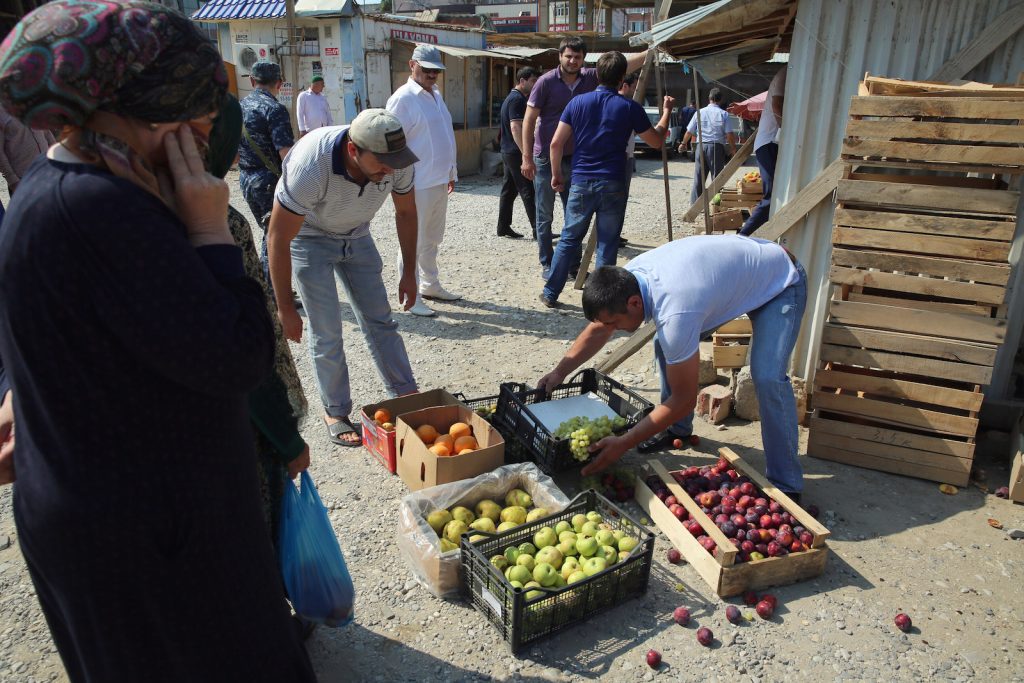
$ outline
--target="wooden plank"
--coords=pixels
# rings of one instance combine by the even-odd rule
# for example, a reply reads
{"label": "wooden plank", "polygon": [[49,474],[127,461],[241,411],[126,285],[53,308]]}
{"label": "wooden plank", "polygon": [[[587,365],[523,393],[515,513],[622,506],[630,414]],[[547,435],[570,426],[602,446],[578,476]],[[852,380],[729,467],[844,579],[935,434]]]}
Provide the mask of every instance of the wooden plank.
{"label": "wooden plank", "polygon": [[944,82],[960,79],[1011,37],[1018,33],[1024,26],[1024,4],[1018,3],[1012,5],[1005,11],[994,19],[962,49],[934,72],[928,80]]}
{"label": "wooden plank", "polygon": [[795,519],[815,536],[811,547],[817,548],[823,547],[831,532],[782,491],[776,487],[766,478],[728,447],[721,447],[718,451],[720,456],[726,458],[735,468],[748,476],[768,497],[777,502]]}
{"label": "wooden plank", "polygon": [[912,354],[916,356],[926,356],[968,364],[993,367],[998,348],[991,345],[979,345],[966,342],[938,339],[931,337],[870,329],[843,326],[829,323],[824,326],[822,342],[836,345]]}
{"label": "wooden plank", "polygon": [[964,486],[969,483],[969,475],[915,463],[911,463],[833,448],[819,449],[813,453],[807,452],[813,457],[824,459],[865,468],[924,479],[960,486]]}
{"label": "wooden plank", "polygon": [[904,355],[904,354],[852,348],[823,343],[820,352],[821,360],[878,369],[968,383],[986,385],[991,381],[992,367]]}
{"label": "wooden plank", "polygon": [[831,266],[829,276],[830,281],[834,283],[925,295],[966,301],[1001,305],[1006,297],[1006,289],[1000,286],[960,282],[913,275],[907,275],[878,271],[847,268],[838,266]]}
{"label": "wooden plank", "polygon": [[924,162],[911,160],[883,159],[862,160],[845,158],[841,161],[857,168],[889,168],[928,172],[945,171],[961,174],[974,172],[975,173],[1001,175],[1013,170],[1003,166],[998,166],[985,163],[958,163],[936,162]]}
{"label": "wooden plank", "polygon": [[[710,187],[705,188],[704,192],[709,192],[712,197],[721,190],[732,176],[742,165],[753,152],[754,137],[752,134],[736,152],[719,173],[712,181]],[[681,220],[690,222],[703,210],[703,203],[699,201],[689,207],[683,215]]]}
{"label": "wooden plank", "polygon": [[867,267],[891,271],[910,272],[997,285],[1006,285],[1011,271],[1009,265],[1005,264],[974,262],[928,256],[857,250],[834,247],[832,251],[832,261],[835,265],[854,267]]}
{"label": "wooden plank", "polygon": [[823,417],[816,410],[810,421],[811,434],[816,430],[901,447],[969,458],[973,458],[975,445],[966,441],[918,434],[872,425],[865,425]]}
{"label": "wooden plank", "polygon": [[741,368],[747,364],[747,358],[749,349],[749,345],[737,344],[739,345],[719,346],[712,346],[712,358],[714,367],[719,368]]}
{"label": "wooden plank", "polygon": [[985,164],[1012,167],[1024,167],[1024,149],[1009,147],[965,145],[874,140],[855,138],[846,138],[843,142],[841,153],[844,157],[867,158],[884,158],[910,160],[926,163],[935,162]]}
{"label": "wooden plank", "polygon": [[825,547],[789,554],[783,557],[770,557],[763,560],[742,563],[723,570],[721,575],[717,593],[720,597],[725,598],[741,595],[748,590],[758,590],[791,584],[821,575],[827,566],[828,549]]}
{"label": "wooden plank", "polygon": [[830,305],[830,322],[887,329],[894,331],[995,344],[1001,344],[1005,338],[1007,324],[1005,320],[991,319],[969,314],[944,313],[856,302],[833,301]]}
{"label": "wooden plank", "polygon": [[917,382],[832,369],[818,369],[813,380],[815,388],[841,388],[853,391],[861,391],[867,394],[928,403],[939,406],[972,411],[980,410],[984,396],[981,392],[973,392]]}
{"label": "wooden plank", "polygon": [[974,460],[967,458],[961,458],[893,446],[820,432],[813,432],[808,439],[808,453],[834,448],[899,461],[924,465],[963,474],[969,474]]}
{"label": "wooden plank", "polygon": [[920,236],[907,233],[896,233],[891,231],[836,227],[833,231],[832,239],[834,245],[872,248],[890,251],[901,251],[956,258],[966,258],[984,261],[1007,262],[1011,243],[1004,242],[935,236]]}
{"label": "wooden plank", "polygon": [[977,123],[920,122],[908,118],[899,120],[853,119],[847,122],[846,136],[869,139],[882,139],[907,138],[923,140],[929,139],[955,141],[1002,143],[1013,144],[1024,143],[1024,130],[1020,126]]}
{"label": "wooden plank", "polygon": [[1012,241],[1015,229],[1014,221],[976,219],[952,216],[861,210],[842,207],[835,210],[834,225],[846,227],[857,227],[902,232],[993,240]]}
{"label": "wooden plank", "polygon": [[837,159],[824,169],[791,200],[784,205],[770,217],[769,221],[756,231],[756,237],[772,241],[776,240],[800,221],[823,200],[831,195],[844,171],[846,164]]}
{"label": "wooden plank", "polygon": [[618,367],[623,362],[648,343],[654,336],[657,328],[653,322],[648,322],[634,332],[624,341],[605,359],[597,365],[597,369],[603,373],[608,374]]}
{"label": "wooden plank", "polygon": [[647,463],[654,473],[660,477],[678,501],[687,511],[692,518],[698,521],[705,532],[717,545],[718,551],[714,557],[719,564],[726,567],[734,565],[738,550],[729,539],[706,514],[702,511],[700,507],[681,487],[658,460],[650,459]]}
{"label": "wooden plank", "polygon": [[849,112],[849,116],[887,116],[1006,120],[1016,121],[1024,118],[1024,101],[1017,99],[981,98],[959,96],[941,97],[888,96],[887,97],[869,96],[852,96]]}
{"label": "wooden plank", "polygon": [[[900,183],[913,183],[949,187],[960,187],[986,189],[1006,189],[1005,183],[997,178],[987,178],[960,176],[946,176],[930,175],[926,173],[918,174],[897,174],[862,172],[858,171],[850,174],[849,178],[855,180],[863,180]],[[861,167],[870,167],[872,162],[864,162]]]}
{"label": "wooden plank", "polygon": [[947,189],[925,185],[891,183],[872,181],[840,180],[838,184],[837,201],[874,206],[918,207],[933,211],[975,212],[985,214],[1015,215],[1020,193],[1015,191],[964,188],[952,193]]}
{"label": "wooden plank", "polygon": [[581,260],[581,265],[578,267],[577,276],[574,282],[574,290],[582,290],[587,277],[591,261],[596,248],[597,240],[596,222],[595,225],[589,229],[589,236]]}
{"label": "wooden plank", "polygon": [[977,433],[978,420],[963,416],[952,415],[945,413],[854,396],[824,392],[816,392],[813,397],[814,409],[860,417],[874,422],[934,431],[943,434],[968,437],[972,437]]}
{"label": "wooden plank", "polygon": [[920,310],[957,313],[964,313],[986,317],[991,317],[994,309],[992,306],[933,301],[926,301],[910,298],[909,296],[902,298],[898,297],[867,294],[860,292],[850,291],[845,296],[845,301],[872,303],[889,306],[894,306]]}

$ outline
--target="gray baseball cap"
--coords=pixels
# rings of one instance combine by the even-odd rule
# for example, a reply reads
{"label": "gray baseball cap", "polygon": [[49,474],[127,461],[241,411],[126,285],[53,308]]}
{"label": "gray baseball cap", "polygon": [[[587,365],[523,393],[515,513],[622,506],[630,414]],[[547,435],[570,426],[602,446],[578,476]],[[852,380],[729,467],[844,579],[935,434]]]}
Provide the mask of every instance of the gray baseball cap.
{"label": "gray baseball cap", "polygon": [[400,121],[394,114],[384,109],[375,108],[362,111],[351,123],[348,132],[349,139],[359,148],[373,153],[379,161],[395,169],[403,169],[416,163],[419,159],[407,146],[406,138]]}
{"label": "gray baseball cap", "polygon": [[423,68],[432,69],[445,70],[440,50],[436,46],[425,44],[418,44],[414,50],[412,56],[412,60],[417,62]]}

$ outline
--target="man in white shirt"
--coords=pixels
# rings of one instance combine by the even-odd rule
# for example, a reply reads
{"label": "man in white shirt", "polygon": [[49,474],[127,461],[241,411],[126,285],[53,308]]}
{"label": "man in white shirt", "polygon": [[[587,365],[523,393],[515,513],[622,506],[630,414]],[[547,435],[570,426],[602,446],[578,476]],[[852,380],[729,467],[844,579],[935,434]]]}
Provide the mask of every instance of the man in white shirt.
{"label": "man in white shirt", "polygon": [[719,88],[712,88],[709,92],[709,104],[691,118],[682,142],[684,148],[691,139],[698,138],[698,115],[700,119],[700,126],[698,144],[695,150],[694,183],[691,192],[691,205],[695,203],[702,194],[704,189],[707,173],[710,172],[713,179],[726,165],[726,143],[731,157],[735,152],[735,134],[729,130],[729,115],[720,105],[722,98]]}
{"label": "man in white shirt", "polygon": [[[438,47],[421,44],[414,49],[410,62],[411,76],[388,100],[385,108],[395,114],[401,122],[411,150],[420,159],[415,165],[415,197],[418,217],[417,264],[419,295],[410,312],[422,316],[435,316],[435,312],[423,302],[422,297],[452,302],[462,297],[444,289],[439,280],[437,253],[444,234],[448,196],[452,193],[457,180],[455,136],[451,116],[436,84],[438,76],[445,68]],[[400,257],[399,270],[403,266]]]}
{"label": "man in white shirt", "polygon": [[763,186],[763,198],[753,210],[741,229],[739,234],[750,235],[768,220],[776,165],[778,156],[778,147],[777,140],[782,120],[783,106],[786,77],[786,67],[778,71],[771,81],[766,97],[765,104],[760,117],[754,145],[755,156],[760,170]]}
{"label": "man in white shirt", "polygon": [[333,121],[328,100],[323,94],[325,83],[322,76],[317,75],[312,78],[309,89],[299,93],[297,101],[297,118],[300,137],[315,129],[333,125]]}

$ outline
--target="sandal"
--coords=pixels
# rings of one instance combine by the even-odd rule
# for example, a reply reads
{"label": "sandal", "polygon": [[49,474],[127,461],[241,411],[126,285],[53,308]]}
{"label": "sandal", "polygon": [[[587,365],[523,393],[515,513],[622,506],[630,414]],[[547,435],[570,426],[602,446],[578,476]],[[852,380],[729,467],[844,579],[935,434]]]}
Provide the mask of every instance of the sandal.
{"label": "sandal", "polygon": [[348,417],[341,417],[338,422],[332,424],[324,423],[328,430],[329,434],[329,440],[335,444],[346,447],[362,447],[362,440],[361,435],[358,441],[353,441],[342,439],[342,435],[352,433],[359,434],[356,428]]}
{"label": "sandal", "polygon": [[659,451],[668,450],[674,447],[674,441],[678,439],[683,441],[684,447],[688,445],[691,438],[691,435],[683,436],[678,436],[667,431],[654,436],[639,444],[636,449],[640,453],[647,453]]}

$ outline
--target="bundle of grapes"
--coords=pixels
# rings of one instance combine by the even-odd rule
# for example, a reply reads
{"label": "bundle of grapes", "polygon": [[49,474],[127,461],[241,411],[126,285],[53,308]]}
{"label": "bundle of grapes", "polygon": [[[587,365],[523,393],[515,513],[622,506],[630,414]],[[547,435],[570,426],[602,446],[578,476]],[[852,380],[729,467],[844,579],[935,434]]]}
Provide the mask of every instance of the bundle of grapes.
{"label": "bundle of grapes", "polygon": [[585,462],[591,457],[589,447],[612,433],[625,427],[627,423],[626,419],[620,416],[613,418],[604,416],[594,419],[583,417],[575,417],[561,423],[554,434],[559,439],[569,439],[569,448],[576,461]]}

